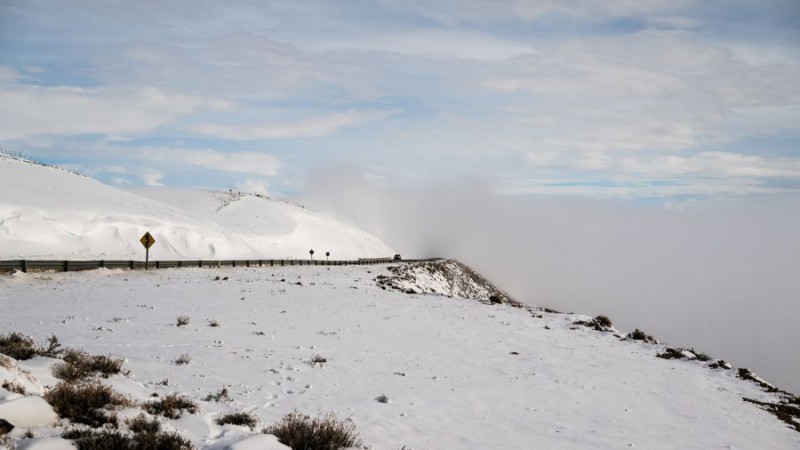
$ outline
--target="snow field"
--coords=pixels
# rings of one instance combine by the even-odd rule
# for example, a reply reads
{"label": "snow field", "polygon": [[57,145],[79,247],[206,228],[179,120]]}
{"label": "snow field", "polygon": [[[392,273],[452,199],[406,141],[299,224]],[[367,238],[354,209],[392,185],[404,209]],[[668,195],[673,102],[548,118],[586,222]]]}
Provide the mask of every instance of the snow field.
{"label": "snow field", "polygon": [[[633,342],[571,324],[582,316],[542,313],[539,319],[526,309],[435,295],[410,295],[379,289],[373,279],[379,274],[389,275],[386,266],[296,267],[191,269],[138,272],[102,270],[74,273],[22,274],[0,278],[0,332],[19,331],[41,340],[52,333],[66,346],[124,358],[131,375],[104,380],[118,391],[144,402],[153,394],[181,393],[200,403],[200,412],[167,422],[201,448],[227,448],[253,435],[247,428],[215,425],[214,418],[231,411],[250,411],[260,419],[257,431],[296,409],[310,415],[332,411],[354,421],[363,441],[377,449],[446,449],[457,448],[552,449],[683,448],[798,449],[800,435],[741,398],[774,399],[754,384],[737,379],[733,370],[711,370],[696,362],[654,358],[665,346]],[[44,384],[55,383],[45,371],[53,362],[34,360],[19,362]],[[226,385],[233,401],[217,403],[202,400]],[[57,432],[51,427],[33,430],[41,439]],[[175,320],[182,314],[190,317],[189,325],[178,327]],[[186,353],[192,362],[177,366],[173,361]],[[317,354],[327,359],[322,365],[310,362]],[[389,397],[385,404],[375,399],[382,395]]]}

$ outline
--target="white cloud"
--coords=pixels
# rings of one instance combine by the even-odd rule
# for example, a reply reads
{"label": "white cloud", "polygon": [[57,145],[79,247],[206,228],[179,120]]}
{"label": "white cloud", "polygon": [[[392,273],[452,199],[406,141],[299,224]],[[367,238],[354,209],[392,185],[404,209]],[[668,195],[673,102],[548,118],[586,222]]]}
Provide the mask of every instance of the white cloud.
{"label": "white cloud", "polygon": [[273,123],[266,123],[255,125],[239,125],[205,124],[192,127],[191,130],[200,134],[236,140],[280,139],[324,136],[332,134],[344,128],[358,125],[365,122],[381,119],[393,115],[394,111],[350,111],[313,117],[293,122]]}
{"label": "white cloud", "polygon": [[224,152],[208,149],[202,149],[156,148],[150,147],[142,150],[141,154],[151,160],[159,161],[171,164],[187,164],[209,169],[240,173],[254,174],[266,176],[272,176],[276,174],[281,162],[273,156],[264,153],[248,151]]}
{"label": "white cloud", "polygon": [[0,65],[0,86],[11,85],[15,83],[21,78],[18,72],[12,68],[4,65]]}
{"label": "white cloud", "polygon": [[657,177],[690,175],[710,178],[715,177],[722,177],[739,179],[744,178],[795,178],[800,179],[800,158],[775,157],[771,158],[728,152],[703,152],[687,157],[671,156],[661,156],[649,159],[622,158],[619,162],[620,169],[625,172]]}
{"label": "white cloud", "polygon": [[417,56],[471,59],[480,60],[502,60],[526,54],[537,53],[531,45],[475,32],[466,32],[455,30],[432,30],[412,30],[400,33],[382,34],[366,38],[360,36],[322,41],[313,45],[315,49],[321,51],[338,51],[347,50],[351,51],[386,52]]}
{"label": "white cloud", "polygon": [[193,113],[204,107],[222,107],[223,103],[207,101],[196,97],[169,93],[153,88],[97,88],[26,86],[19,85],[0,89],[0,135],[4,139],[19,139],[45,134],[58,135],[100,134],[113,138],[125,138],[142,134],[169,123],[181,116]]}
{"label": "white cloud", "polygon": [[237,189],[243,192],[259,194],[269,196],[270,194],[269,190],[268,185],[264,180],[248,179],[244,181],[236,184]]}
{"label": "white cloud", "polygon": [[617,16],[628,17],[644,14],[667,14],[679,11],[694,3],[694,0],[611,0],[600,2],[592,0],[575,0],[571,1],[555,0],[502,0],[440,0],[433,2],[422,0],[408,0],[401,2],[390,0],[383,0],[384,4],[407,13],[411,10],[416,14],[447,24],[472,23],[490,23],[520,20],[530,22],[544,18],[549,15],[562,15],[589,20],[601,20]]}
{"label": "white cloud", "polygon": [[138,177],[145,185],[150,186],[163,186],[161,179],[163,178],[164,174],[159,171],[153,169],[145,168],[141,168],[135,171],[135,172]]}

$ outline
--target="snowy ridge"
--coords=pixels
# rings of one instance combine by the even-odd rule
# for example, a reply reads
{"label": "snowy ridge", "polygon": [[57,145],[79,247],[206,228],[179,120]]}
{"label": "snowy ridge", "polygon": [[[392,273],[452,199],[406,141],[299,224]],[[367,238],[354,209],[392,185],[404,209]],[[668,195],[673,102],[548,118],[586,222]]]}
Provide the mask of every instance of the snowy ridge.
{"label": "snowy ridge", "polygon": [[0,155],[0,259],[143,259],[143,250],[137,239],[146,231],[150,231],[157,241],[150,254],[152,259],[214,259],[305,258],[312,247],[340,259],[354,259],[358,257],[389,257],[395,252],[372,235],[300,207],[248,194],[234,199],[224,191],[147,189],[147,197],[108,186],[90,178],[66,171]]}
{"label": "snowy ridge", "polygon": [[[575,323],[591,321],[585,316],[547,312],[443,295],[409,294],[377,286],[376,281],[395,275],[384,266],[239,268],[163,270],[149,273],[109,270],[72,273],[22,274],[0,277],[0,309],[12,330],[32,335],[39,341],[54,332],[64,345],[123,358],[130,373],[99,380],[139,403],[176,392],[197,402],[200,410],[177,419],[155,416],[165,429],[177,431],[200,449],[246,448],[259,431],[295,409],[311,415],[332,411],[354,421],[363,441],[374,449],[429,449],[462,448],[547,449],[688,448],[792,449],[800,446],[800,434],[778,419],[768,405],[790,404],[788,394],[768,390],[732,369],[714,368],[697,358],[657,359],[667,346],[629,339],[617,331],[601,331]],[[71,445],[58,436],[73,425],[61,418],[53,425],[13,429],[8,437],[21,445]],[[16,369],[0,371],[0,383],[17,380],[26,370],[45,391],[57,382],[48,369],[55,362],[47,357],[15,362]],[[259,419],[256,428],[216,424],[215,418],[232,411],[246,411]],[[429,276],[413,286],[450,289],[448,284]],[[227,386],[231,399],[223,402],[207,401],[207,396]],[[4,405],[21,395],[0,388],[0,419]],[[140,413],[135,407],[116,411],[122,419]],[[173,362],[184,353],[191,362],[178,366]],[[176,326],[176,316],[191,318],[186,326]],[[326,362],[312,363],[320,354]],[[34,438],[24,438],[29,428]]]}

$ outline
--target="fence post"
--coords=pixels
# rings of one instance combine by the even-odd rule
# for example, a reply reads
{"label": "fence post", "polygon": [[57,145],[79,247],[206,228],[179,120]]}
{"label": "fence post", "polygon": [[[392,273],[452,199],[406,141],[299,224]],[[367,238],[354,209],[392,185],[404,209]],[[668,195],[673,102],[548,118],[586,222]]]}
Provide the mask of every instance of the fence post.
{"label": "fence post", "polygon": [[65,272],[69,271],[69,261],[63,261],[63,271]]}
{"label": "fence post", "polygon": [[26,260],[22,260],[20,261],[21,265],[21,269],[23,273],[27,273],[27,262]]}

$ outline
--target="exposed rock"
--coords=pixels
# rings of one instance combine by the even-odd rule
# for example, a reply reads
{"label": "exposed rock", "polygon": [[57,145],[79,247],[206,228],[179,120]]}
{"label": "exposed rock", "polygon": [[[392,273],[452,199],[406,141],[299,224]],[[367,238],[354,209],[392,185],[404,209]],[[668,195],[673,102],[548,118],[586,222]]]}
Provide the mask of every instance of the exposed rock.
{"label": "exposed rock", "polygon": [[505,304],[522,308],[523,304],[498,288],[485,278],[467,266],[455,260],[437,260],[386,267],[392,275],[377,275],[375,280],[382,289],[391,289],[410,294],[437,294],[447,296],[481,300],[493,304]]}

